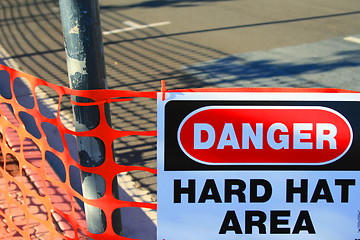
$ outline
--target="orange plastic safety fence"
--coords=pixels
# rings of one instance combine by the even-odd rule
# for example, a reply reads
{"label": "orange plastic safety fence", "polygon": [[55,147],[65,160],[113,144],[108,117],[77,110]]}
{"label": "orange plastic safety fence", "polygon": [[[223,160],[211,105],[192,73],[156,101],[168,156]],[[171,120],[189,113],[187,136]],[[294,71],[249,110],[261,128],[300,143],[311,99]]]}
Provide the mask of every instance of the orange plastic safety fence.
{"label": "orange plastic safety fence", "polygon": [[[142,92],[111,90],[76,91],[65,87],[58,86],[10,68],[0,65],[0,82],[2,86],[0,90],[0,129],[1,139],[0,143],[1,151],[0,160],[2,164],[0,171],[0,238],[11,239],[131,239],[117,235],[112,227],[112,215],[115,210],[120,208],[129,207],[156,209],[156,204],[143,202],[132,202],[120,200],[114,197],[112,191],[113,181],[119,173],[137,170],[150,172],[156,175],[156,169],[137,166],[124,166],[115,162],[112,145],[115,139],[132,135],[149,136],[155,136],[157,131],[125,131],[115,130],[108,125],[105,115],[105,103],[128,100],[138,97],[145,98],[156,98],[156,92]],[[100,118],[98,126],[88,131],[77,132],[64,126],[62,119],[60,107],[66,96],[76,96],[91,99],[90,103],[71,103],[79,106],[90,105],[95,105],[99,108]],[[69,149],[69,136],[78,137],[94,137],[100,139],[105,145],[105,160],[99,167],[82,167]],[[97,199],[87,199],[72,187],[71,170],[76,169],[101,176],[104,180],[106,188],[103,196]],[[95,207],[101,209],[106,217],[106,231],[97,235],[87,230],[84,214],[78,203],[79,201]],[[57,110],[52,118],[42,107],[38,98],[37,90],[43,87],[53,90],[58,100]],[[57,160],[55,168],[62,169],[63,176],[59,176],[53,172],[49,159]],[[27,89],[23,86],[24,78],[28,84],[28,92],[23,93],[21,89]],[[53,131],[52,138],[48,132]]]}

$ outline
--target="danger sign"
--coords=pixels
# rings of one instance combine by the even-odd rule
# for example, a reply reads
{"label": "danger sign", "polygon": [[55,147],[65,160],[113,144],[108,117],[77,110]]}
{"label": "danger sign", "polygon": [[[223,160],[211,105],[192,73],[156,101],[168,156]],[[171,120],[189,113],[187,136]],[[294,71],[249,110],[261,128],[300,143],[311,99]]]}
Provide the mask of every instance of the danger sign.
{"label": "danger sign", "polygon": [[[280,163],[293,164],[324,164],[339,158],[347,151],[352,141],[352,129],[347,120],[339,113],[329,108],[320,107],[260,106],[210,106],[198,109],[186,116],[180,125],[178,132],[178,141],[184,153],[193,160],[206,164],[276,164]],[[222,116],[218,118],[213,116]]]}
{"label": "danger sign", "polygon": [[166,100],[158,99],[158,240],[181,240],[185,239],[208,240],[232,240],[236,239],[253,240],[277,240],[300,239],[315,240],[326,239],[339,240],[360,238],[360,196],[359,153],[360,116],[357,112],[360,107],[360,93],[337,90],[314,90],[285,92],[281,90],[245,92],[240,90],[236,92],[179,92],[167,93]]}

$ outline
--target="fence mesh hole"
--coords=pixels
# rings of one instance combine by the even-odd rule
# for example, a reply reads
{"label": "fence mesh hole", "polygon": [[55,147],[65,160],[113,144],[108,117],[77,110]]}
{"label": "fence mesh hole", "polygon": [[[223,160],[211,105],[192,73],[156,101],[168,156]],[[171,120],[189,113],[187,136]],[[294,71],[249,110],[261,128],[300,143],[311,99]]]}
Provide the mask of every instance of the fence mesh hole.
{"label": "fence mesh hole", "polygon": [[15,77],[13,88],[14,88],[14,92],[17,102],[23,107],[29,109],[33,109],[35,105],[34,101],[34,97],[31,90],[29,81],[26,78],[22,77],[17,77],[16,79]]}
{"label": "fence mesh hole", "polygon": [[28,132],[33,136],[38,139],[40,139],[42,136],[39,130],[38,126],[34,117],[30,114],[26,112],[22,111],[20,111],[19,114],[19,116],[23,124]]}
{"label": "fence mesh hole", "polygon": [[59,97],[55,90],[47,86],[37,86],[35,89],[36,98],[38,105],[39,110],[42,115],[47,118],[54,119],[57,117],[57,110],[58,105]]}
{"label": "fence mesh hole", "polygon": [[0,95],[5,98],[7,99],[11,99],[12,97],[11,89],[10,86],[11,86],[10,81],[10,76],[8,72],[6,71],[0,71],[0,82],[2,82],[2,87],[0,89]]}
{"label": "fence mesh hole", "polygon": [[47,122],[43,122],[42,121],[41,126],[46,136],[46,139],[50,147],[60,152],[62,152],[64,151],[64,147],[62,139],[59,131],[57,127],[53,124]]}

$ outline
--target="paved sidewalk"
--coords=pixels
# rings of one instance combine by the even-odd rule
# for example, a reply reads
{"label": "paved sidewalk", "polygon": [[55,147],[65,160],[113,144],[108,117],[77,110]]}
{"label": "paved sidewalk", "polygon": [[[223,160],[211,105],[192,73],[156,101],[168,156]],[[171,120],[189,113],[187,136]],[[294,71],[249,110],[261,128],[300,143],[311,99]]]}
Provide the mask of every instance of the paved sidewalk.
{"label": "paved sidewalk", "polygon": [[[45,221],[48,220],[48,214],[41,201],[32,196],[24,196],[17,183],[26,186],[27,189],[36,192],[36,188],[26,176],[16,176],[12,182],[5,183],[4,179],[0,179],[0,189],[8,189],[7,195],[9,196],[0,195],[0,208],[7,217],[6,219],[2,217],[1,225],[3,225],[3,230],[5,230],[5,237],[2,239],[12,239],[16,240],[31,239],[50,240],[50,234],[48,228],[43,225],[38,219]],[[24,206],[28,210],[32,217],[30,218],[25,216]],[[24,231],[21,235],[15,228],[17,227]],[[63,239],[54,236],[52,239]],[[7,225],[10,221],[12,225]],[[6,198],[6,197],[12,198],[10,200]]]}
{"label": "paved sidewalk", "polygon": [[[3,130],[3,134],[10,148],[16,153],[24,152],[25,159],[34,166],[45,170],[46,176],[58,181],[65,180],[64,167],[60,159],[52,155],[46,155],[47,161],[42,161],[41,153],[35,143],[29,139],[20,140],[15,130],[8,128]],[[156,210],[145,210],[129,208],[123,208],[122,213],[123,237],[148,240],[156,238]],[[33,188],[29,188],[25,187],[28,191],[33,189],[41,195],[50,200],[54,208],[66,214],[70,214],[72,204],[76,202],[69,200],[64,190],[46,181],[47,185],[45,189],[44,181],[34,169],[28,167],[24,167],[23,171],[27,178],[22,180],[26,180],[33,184]],[[128,201],[149,202],[157,201],[155,199],[148,199],[147,192],[141,191],[135,186],[131,177],[125,174],[121,174],[118,178],[120,185],[119,190],[121,194],[120,200]],[[58,104],[43,93],[38,91],[36,97],[42,114],[50,117],[57,110],[53,108],[54,103],[56,109]],[[69,223],[57,213],[51,209],[55,227],[66,236],[74,236],[74,231]],[[17,88],[15,96],[19,101],[19,95],[22,103],[31,102],[29,96],[29,90],[26,84],[17,82],[15,87]],[[0,114],[15,126],[19,124],[13,115],[12,111],[6,104],[0,103]],[[70,171],[71,187],[81,193],[80,178],[80,172]],[[83,210],[75,203],[75,216],[81,226],[86,226]],[[54,129],[42,127],[48,139],[53,136],[51,143],[56,145],[56,142],[60,140],[59,136],[53,133]],[[22,119],[28,132],[35,136],[38,132],[38,128],[29,122],[28,123]],[[6,80],[0,83],[1,94],[6,96]],[[72,117],[67,115],[63,115],[62,119],[65,126],[70,128],[67,121]],[[68,150],[76,153],[76,142],[72,143],[68,142],[68,146],[75,148]],[[28,220],[25,217],[18,220],[19,222]],[[47,232],[45,239],[52,239]],[[66,141],[76,141],[72,137]],[[2,209],[7,210],[5,203]],[[31,216],[37,214],[31,212]],[[5,188],[0,187],[0,191]],[[7,223],[11,222],[3,220]],[[9,207],[11,210],[11,203]],[[32,228],[37,226],[35,224]]]}
{"label": "paved sidewalk", "polygon": [[[3,226],[0,230],[5,230],[6,236],[4,239],[33,239],[50,240],[48,239],[60,240],[64,238],[50,234],[55,231],[72,238],[75,237],[74,230],[70,224],[57,212],[72,214],[72,205],[75,209],[74,216],[81,226],[86,227],[85,217],[81,208],[74,200],[69,200],[66,192],[58,186],[49,181],[44,181],[36,170],[30,167],[25,166],[21,170],[18,162],[14,156],[2,156],[2,163],[3,169],[8,174],[2,174],[2,178],[0,178],[0,209],[2,212],[0,216],[0,227]],[[26,161],[36,168],[37,166],[47,176],[57,181],[61,181],[59,177],[54,171],[47,161],[42,161],[41,153],[35,144],[29,139],[20,139],[16,132],[8,128],[2,133],[2,137],[6,142],[8,146],[14,153],[19,153],[22,149]],[[0,104],[0,116],[5,118],[14,125],[18,124],[11,111],[5,104]],[[44,203],[44,199],[51,202],[53,209],[47,209]],[[84,235],[80,235],[80,239],[89,239]],[[22,230],[21,234],[17,231]]]}

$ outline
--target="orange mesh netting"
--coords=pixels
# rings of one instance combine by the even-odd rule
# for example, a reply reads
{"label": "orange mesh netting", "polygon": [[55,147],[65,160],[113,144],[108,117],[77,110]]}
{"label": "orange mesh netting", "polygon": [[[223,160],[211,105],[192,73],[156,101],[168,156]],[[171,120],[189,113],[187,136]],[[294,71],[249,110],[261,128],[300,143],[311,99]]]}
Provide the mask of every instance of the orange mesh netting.
{"label": "orange mesh netting", "polygon": [[[130,207],[150,209],[157,209],[156,203],[125,201],[113,196],[113,181],[118,174],[133,171],[144,171],[156,175],[156,169],[137,166],[126,166],[115,162],[113,146],[114,140],[131,136],[156,136],[156,131],[124,131],[116,130],[109,126],[105,112],[107,103],[123,101],[130,101],[134,98],[147,98],[156,99],[157,92],[143,92],[112,90],[93,90],[79,91],[55,85],[16,70],[0,65],[0,213],[0,239],[107,239],[132,239],[117,235],[113,227],[112,217],[114,212],[122,208]],[[71,101],[73,105],[87,107],[98,107],[99,124],[91,130],[78,132],[66,126],[62,115],[61,107],[64,101]],[[85,167],[80,165],[76,151],[71,150],[72,145],[76,145],[76,138],[95,138],[103,143],[105,151],[105,160],[98,167]],[[70,178],[74,173],[80,175],[80,171],[98,175],[103,179],[106,187],[102,196],[96,199],[86,199],[75,186],[74,179]],[[162,82],[162,100],[166,98],[166,92],[343,92],[352,92],[338,89],[298,89],[260,88],[196,89],[166,91],[165,82]],[[83,209],[79,206],[83,203],[101,209],[106,219],[106,230],[100,234],[88,232]],[[46,105],[55,105],[55,111],[51,115]],[[58,100],[44,103],[45,98]],[[88,99],[77,103],[75,99]],[[50,91],[52,96],[47,96]],[[46,89],[45,93],[40,90]]]}
{"label": "orange mesh netting", "polygon": [[[112,185],[113,181],[119,173],[131,171],[145,171],[156,175],[156,170],[138,166],[124,166],[115,162],[112,145],[115,139],[133,135],[146,136],[155,136],[157,131],[125,131],[115,130],[108,125],[105,115],[105,103],[110,103],[116,101],[128,101],[132,98],[156,98],[156,92],[142,92],[111,90],[100,90],[78,91],[56,85],[4,66],[0,65],[0,82],[2,86],[0,90],[0,129],[1,139],[0,143],[2,155],[0,159],[2,164],[0,171],[1,176],[0,189],[0,238],[9,239],[89,239],[131,239],[117,235],[112,227],[112,215],[115,210],[120,208],[129,207],[156,209],[156,204],[143,202],[132,202],[120,200],[114,197],[112,191]],[[91,99],[91,103],[71,103],[80,106],[98,106],[100,117],[98,126],[88,131],[77,132],[64,126],[61,114],[60,106],[64,100],[64,96],[74,96]],[[105,160],[99,167],[85,167],[80,165],[77,159],[69,149],[69,136],[76,137],[96,137],[103,142],[105,149]],[[103,196],[97,199],[87,199],[80,193],[74,189],[70,177],[72,169],[76,169],[101,176],[104,180],[106,188]],[[82,202],[95,207],[101,209],[106,217],[106,230],[101,234],[90,233],[87,229],[84,214],[78,202]],[[38,89],[44,87],[51,89],[58,100],[54,116],[49,116],[40,104]],[[24,89],[24,79],[28,84],[29,93],[23,93],[18,89]],[[56,138],[57,142],[52,139],[47,131],[51,131]],[[62,172],[61,176],[53,171],[54,167]],[[48,158],[57,163],[49,163]]]}

